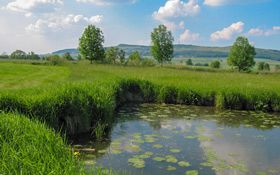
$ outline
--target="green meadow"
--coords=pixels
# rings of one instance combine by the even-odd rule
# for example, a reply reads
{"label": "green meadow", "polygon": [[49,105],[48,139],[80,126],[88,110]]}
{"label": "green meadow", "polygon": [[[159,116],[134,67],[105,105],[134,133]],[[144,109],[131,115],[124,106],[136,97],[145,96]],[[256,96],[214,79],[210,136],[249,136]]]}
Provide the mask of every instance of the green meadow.
{"label": "green meadow", "polygon": [[[86,174],[81,163],[67,144],[67,140],[60,138],[79,134],[89,132],[97,139],[104,137],[108,132],[114,119],[114,112],[122,105],[129,102],[178,104],[204,106],[213,106],[220,109],[255,110],[267,112],[280,112],[280,74],[274,73],[242,73],[225,70],[202,69],[170,65],[152,67],[109,65],[96,63],[91,65],[86,61],[74,62],[67,62],[59,66],[51,66],[45,63],[11,62],[1,61],[0,66],[0,89],[1,131],[1,139],[0,153],[3,158],[1,163],[0,174],[29,174],[35,172],[41,172],[38,174],[72,174]],[[40,150],[36,149],[42,142],[44,147]],[[99,174],[103,174],[103,170],[92,170]],[[30,152],[34,152],[31,157],[24,157]],[[34,128],[31,134],[29,128]],[[23,139],[19,133],[24,133]],[[15,132],[19,134],[10,135]],[[16,138],[10,140],[11,136]],[[50,166],[49,161],[53,162]]]}

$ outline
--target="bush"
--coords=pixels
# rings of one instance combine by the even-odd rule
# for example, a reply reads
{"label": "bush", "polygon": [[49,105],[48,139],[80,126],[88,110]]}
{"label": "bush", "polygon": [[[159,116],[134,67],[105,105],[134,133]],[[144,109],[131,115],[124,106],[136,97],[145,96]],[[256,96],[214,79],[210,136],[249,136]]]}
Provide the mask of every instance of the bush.
{"label": "bush", "polygon": [[220,67],[220,62],[218,61],[212,61],[210,65],[211,68],[219,69]]}
{"label": "bush", "polygon": [[195,66],[197,66],[208,67],[210,65],[207,63],[196,63]]}
{"label": "bush", "polygon": [[46,57],[47,61],[52,65],[63,65],[65,63],[65,59],[60,57],[59,55],[50,55]]}
{"label": "bush", "polygon": [[151,66],[151,67],[156,65],[155,61],[153,60],[155,59],[152,59],[146,58],[142,60],[141,63],[142,66]]}
{"label": "bush", "polygon": [[127,64],[128,65],[133,66],[137,66],[141,64],[141,60],[142,60],[140,53],[137,51],[133,52],[132,52],[128,59]]}
{"label": "bush", "polygon": [[270,65],[267,63],[263,62],[259,62],[258,65],[258,70],[261,71],[270,71]]}
{"label": "bush", "polygon": [[193,63],[191,59],[189,59],[186,61],[186,65],[191,66],[193,65]]}

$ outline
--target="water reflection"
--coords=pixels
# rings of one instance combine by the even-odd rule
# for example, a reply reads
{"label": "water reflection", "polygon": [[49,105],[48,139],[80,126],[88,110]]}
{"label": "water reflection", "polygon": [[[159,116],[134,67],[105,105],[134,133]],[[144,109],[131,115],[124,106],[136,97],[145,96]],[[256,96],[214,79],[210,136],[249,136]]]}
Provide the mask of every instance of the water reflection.
{"label": "water reflection", "polygon": [[128,105],[120,109],[117,121],[114,125],[111,135],[111,142],[103,147],[95,145],[97,150],[95,154],[85,161],[91,160],[95,161],[97,165],[112,168],[117,171],[121,171],[125,170],[126,174],[151,174],[155,175],[160,174],[204,174],[208,175],[215,174],[219,175],[226,174],[231,175],[254,174],[280,174],[280,139],[278,139],[280,134],[280,118],[275,114],[268,114],[244,111],[216,111],[215,109],[206,107],[196,107],[173,105],[158,105],[144,104],[139,106],[135,105]]}

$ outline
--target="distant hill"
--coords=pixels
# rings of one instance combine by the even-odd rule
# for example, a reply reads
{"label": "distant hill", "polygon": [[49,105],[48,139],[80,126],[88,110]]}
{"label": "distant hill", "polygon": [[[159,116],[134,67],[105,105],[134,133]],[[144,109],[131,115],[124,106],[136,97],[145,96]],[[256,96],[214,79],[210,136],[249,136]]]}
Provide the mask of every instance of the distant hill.
{"label": "distant hill", "polygon": [[[190,58],[194,57],[201,58],[222,58],[227,57],[230,49],[230,47],[209,47],[190,45],[185,45],[179,44],[174,46],[174,57],[176,58],[185,57]],[[121,44],[117,46],[117,47],[124,50],[127,54],[128,56],[131,52],[135,51],[139,51],[140,52],[142,56],[151,56],[150,50],[150,46],[135,45]],[[257,54],[256,57],[259,58],[267,59],[276,60],[280,61],[280,50],[262,49],[257,48],[256,51]],[[51,53],[53,54],[57,54],[61,55],[67,52],[68,52],[72,55],[77,55],[79,50],[75,49],[64,49],[66,50],[61,50]]]}

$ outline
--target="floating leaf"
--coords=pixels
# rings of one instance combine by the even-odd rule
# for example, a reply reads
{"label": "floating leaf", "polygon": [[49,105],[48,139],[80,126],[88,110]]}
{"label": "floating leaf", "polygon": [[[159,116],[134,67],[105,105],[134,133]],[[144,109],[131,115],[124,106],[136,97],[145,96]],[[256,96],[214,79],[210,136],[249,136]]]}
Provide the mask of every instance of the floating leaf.
{"label": "floating leaf", "polygon": [[173,153],[177,153],[182,152],[178,149],[170,149],[169,151]]}
{"label": "floating leaf", "polygon": [[186,167],[190,166],[190,163],[185,161],[182,161],[178,162],[178,165],[182,167]]}
{"label": "floating leaf", "polygon": [[196,170],[189,170],[188,172],[187,170],[185,174],[188,175],[198,175],[198,171]]}
{"label": "floating leaf", "polygon": [[165,160],[165,158],[161,157],[154,157],[153,160],[160,162]]}
{"label": "floating leaf", "polygon": [[172,155],[168,155],[165,157],[166,161],[166,162],[175,163],[179,162],[178,161],[177,158]]}
{"label": "floating leaf", "polygon": [[170,166],[169,166],[165,169],[168,171],[172,171],[176,170],[176,167]]}

